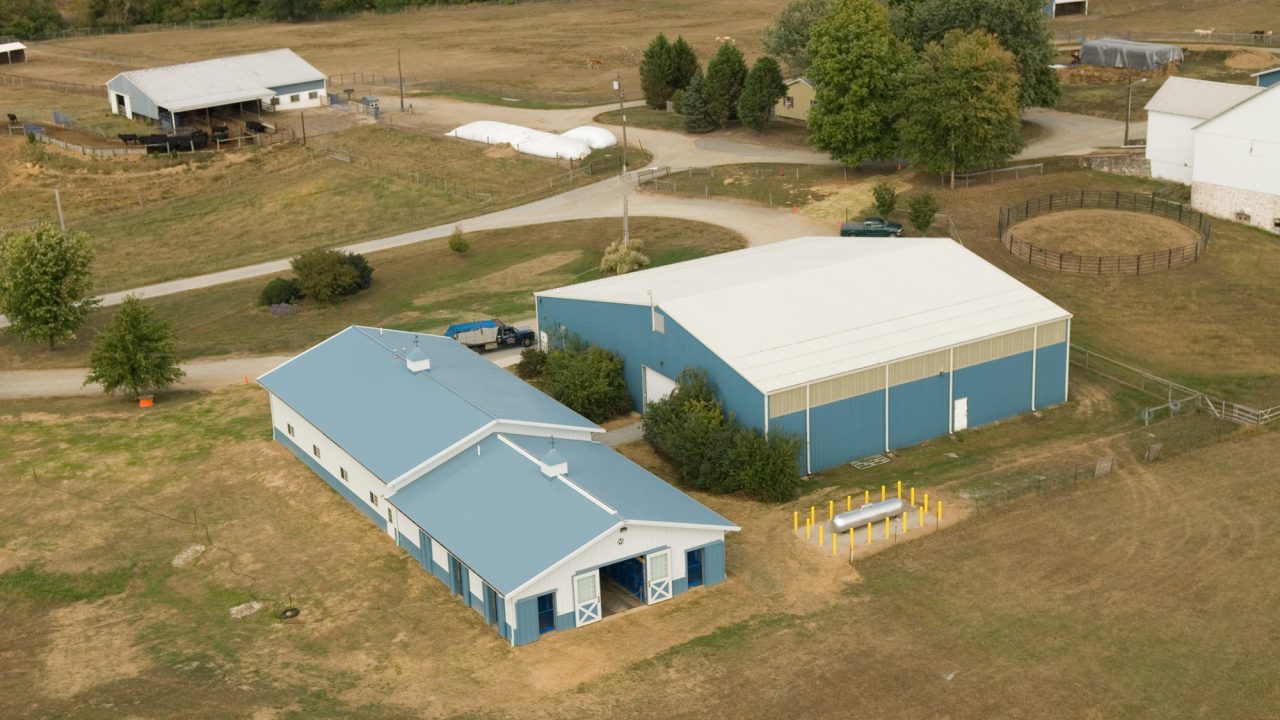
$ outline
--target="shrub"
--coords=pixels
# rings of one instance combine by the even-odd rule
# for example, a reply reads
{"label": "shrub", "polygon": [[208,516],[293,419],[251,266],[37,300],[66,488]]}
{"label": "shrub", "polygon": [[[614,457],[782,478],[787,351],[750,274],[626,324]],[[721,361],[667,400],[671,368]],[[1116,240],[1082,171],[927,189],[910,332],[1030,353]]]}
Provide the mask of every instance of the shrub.
{"label": "shrub", "polygon": [[301,296],[296,282],[291,279],[277,277],[268,282],[261,292],[258,301],[258,305],[267,306],[291,303]]}
{"label": "shrub", "polygon": [[291,261],[298,288],[305,296],[320,302],[332,302],[342,296],[354,293],[358,290],[359,278],[357,271],[348,260],[346,254],[337,250],[318,249],[304,252]]}
{"label": "shrub", "polygon": [[650,260],[642,251],[643,245],[634,241],[625,247],[620,241],[616,241],[607,246],[600,263],[599,269],[602,273],[610,275],[620,275],[638,270],[649,265]]}
{"label": "shrub", "polygon": [[536,347],[529,347],[522,350],[519,363],[515,367],[515,372],[519,378],[532,381],[541,378],[546,368],[548,352]]}
{"label": "shrub", "polygon": [[919,234],[924,235],[932,224],[934,217],[938,211],[939,205],[936,196],[932,193],[927,191],[913,196],[908,200],[908,219],[911,225],[916,229]]}
{"label": "shrub", "polygon": [[449,249],[455,253],[460,254],[466,253],[470,247],[464,236],[460,226],[456,226],[449,239],[448,244]]}
{"label": "shrub", "polygon": [[678,114],[683,114],[683,109],[685,90],[681,89],[672,94],[671,100],[674,112]]}
{"label": "shrub", "polygon": [[775,434],[767,437],[759,431],[742,425],[726,415],[703,370],[687,370],[679,376],[677,388],[668,398],[648,405],[643,422],[644,436],[658,454],[671,461],[677,468],[677,480],[684,487],[718,493],[739,493],[755,499],[776,502],[793,498],[798,490],[800,479],[797,459],[804,446],[800,440]]}
{"label": "shrub", "polygon": [[373,268],[362,254],[354,253],[347,254],[347,260],[356,273],[357,279],[355,292],[361,290],[368,289],[372,284],[372,280]]}
{"label": "shrub", "polygon": [[556,350],[547,355],[542,380],[543,388],[555,399],[594,422],[601,422],[630,411],[631,403],[623,374],[623,359],[602,348],[590,347],[582,351]]}
{"label": "shrub", "polygon": [[896,208],[898,196],[894,187],[890,182],[882,180],[875,185],[872,190],[874,201],[874,205],[877,211],[881,216],[886,218],[893,213]]}

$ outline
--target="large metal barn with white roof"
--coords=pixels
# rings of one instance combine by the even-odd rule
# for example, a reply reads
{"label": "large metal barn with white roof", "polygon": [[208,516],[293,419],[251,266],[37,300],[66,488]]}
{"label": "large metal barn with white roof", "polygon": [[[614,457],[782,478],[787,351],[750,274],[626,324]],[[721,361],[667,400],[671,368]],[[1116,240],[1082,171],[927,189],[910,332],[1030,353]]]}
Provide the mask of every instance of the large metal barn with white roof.
{"label": "large metal barn with white roof", "polygon": [[804,237],[537,293],[537,314],[543,342],[552,345],[570,335],[620,354],[635,407],[666,396],[686,367],[706,370],[723,403],[741,422],[769,433],[783,432],[806,440],[801,466],[808,473],[1066,401],[1070,313],[950,239]]}
{"label": "large metal barn with white roof", "polygon": [[724,535],[738,527],[593,438],[604,430],[450,338],[352,326],[258,378],[270,395],[274,437],[419,562],[514,646],[528,644],[546,633],[590,624],[614,613],[671,599],[701,585],[716,585],[725,579]]}
{"label": "large metal barn with white roof", "polygon": [[132,118],[144,117],[171,129],[177,129],[185,115],[206,120],[207,114],[221,108],[247,109],[253,112],[320,107],[326,99],[326,76],[289,49],[274,50],[188,63],[122,72],[106,83],[111,112]]}

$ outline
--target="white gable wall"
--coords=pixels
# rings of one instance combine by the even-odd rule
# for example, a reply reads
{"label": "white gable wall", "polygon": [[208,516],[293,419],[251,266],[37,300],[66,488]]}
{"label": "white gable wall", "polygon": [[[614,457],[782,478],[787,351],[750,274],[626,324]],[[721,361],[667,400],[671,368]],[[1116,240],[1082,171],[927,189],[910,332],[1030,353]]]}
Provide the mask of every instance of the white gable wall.
{"label": "white gable wall", "polygon": [[1280,90],[1264,93],[1228,112],[1204,123],[1196,130],[1192,179],[1192,204],[1195,208],[1219,217],[1235,220],[1240,212],[1249,217],[1240,221],[1265,229],[1280,232],[1275,223],[1280,217]]}
{"label": "white gable wall", "polygon": [[506,606],[507,622],[514,628],[516,624],[516,604],[522,599],[535,597],[554,591],[557,616],[574,612],[573,587],[574,577],[590,569],[612,564],[638,555],[665,548],[670,550],[670,576],[673,581],[686,577],[686,551],[724,539],[725,530],[640,525],[630,524],[624,533],[621,528],[613,530],[567,561],[507,599]]}
{"label": "white gable wall", "polygon": [[1152,177],[1190,185],[1192,178],[1192,166],[1194,151],[1194,139],[1193,128],[1202,122],[1202,119],[1151,111],[1148,115],[1146,157],[1150,161]]}

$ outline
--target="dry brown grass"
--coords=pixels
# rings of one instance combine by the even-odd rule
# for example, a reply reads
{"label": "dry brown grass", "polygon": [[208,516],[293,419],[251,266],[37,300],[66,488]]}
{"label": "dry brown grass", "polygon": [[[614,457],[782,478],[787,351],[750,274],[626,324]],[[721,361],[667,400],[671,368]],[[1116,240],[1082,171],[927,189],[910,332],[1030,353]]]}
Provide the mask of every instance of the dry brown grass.
{"label": "dry brown grass", "polygon": [[1018,239],[1046,250],[1088,256],[1121,256],[1141,254],[1186,246],[1198,241],[1198,232],[1170,219],[1139,213],[1108,210],[1076,210],[1039,216],[1014,225],[1011,231]]}

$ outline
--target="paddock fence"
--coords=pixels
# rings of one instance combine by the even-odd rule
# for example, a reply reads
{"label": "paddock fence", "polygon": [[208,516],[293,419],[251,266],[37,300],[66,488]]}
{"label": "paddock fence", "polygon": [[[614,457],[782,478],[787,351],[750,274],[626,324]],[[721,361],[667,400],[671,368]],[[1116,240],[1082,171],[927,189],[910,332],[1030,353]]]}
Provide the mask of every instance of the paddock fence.
{"label": "paddock fence", "polygon": [[1267,34],[1268,27],[1260,32],[1223,32],[1197,33],[1194,29],[1185,31],[1165,31],[1159,30],[1145,31],[1083,32],[1067,30],[1053,30],[1053,38],[1055,44],[1075,44],[1094,39],[1113,38],[1144,42],[1156,42],[1178,44],[1198,44],[1273,47],[1280,46],[1274,34]]}
{"label": "paddock fence", "polygon": [[[985,171],[955,175],[955,181],[956,187],[970,187],[976,184],[994,184],[997,179],[1011,179],[1016,180],[1026,176],[1044,176],[1045,168],[1044,162],[1037,163],[1013,166]],[[940,185],[944,187],[950,187],[950,177],[945,173],[939,173]]]}
{"label": "paddock fence", "polygon": [[[1003,246],[1016,257],[1035,267],[1054,271],[1084,274],[1141,274],[1168,269],[1197,261],[1207,248],[1211,237],[1210,223],[1206,215],[1184,204],[1150,193],[1136,193],[1116,191],[1076,191],[1046,195],[1000,209],[997,234]],[[1149,253],[1117,256],[1097,256],[1066,253],[1040,247],[1016,237],[1012,231],[1013,226],[1030,218],[1046,214],[1077,209],[1104,209],[1146,213],[1168,218],[1196,231],[1199,237],[1194,243]]]}
{"label": "paddock fence", "polygon": [[0,85],[16,87],[40,89],[62,92],[85,93],[105,96],[105,85],[100,86],[78,83],[48,80],[4,73],[0,73]]}

